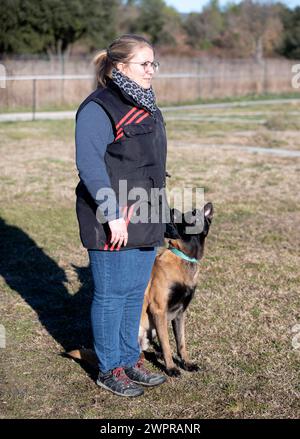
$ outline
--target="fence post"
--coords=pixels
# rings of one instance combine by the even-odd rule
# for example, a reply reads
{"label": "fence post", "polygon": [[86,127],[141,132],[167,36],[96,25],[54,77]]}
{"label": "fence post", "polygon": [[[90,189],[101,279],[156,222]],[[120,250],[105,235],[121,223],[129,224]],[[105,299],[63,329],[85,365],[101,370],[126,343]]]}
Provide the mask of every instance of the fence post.
{"label": "fence post", "polygon": [[267,64],[267,60],[265,57],[263,62],[264,76],[264,84],[263,88],[264,94],[267,94],[268,92],[268,75]]}
{"label": "fence post", "polygon": [[200,59],[198,60],[197,61],[197,73],[199,77],[198,78],[198,98],[201,99],[201,76],[200,78],[201,72],[201,63]]}
{"label": "fence post", "polygon": [[[61,73],[64,78],[65,73],[65,53],[61,53],[63,54],[60,54],[61,64]],[[64,79],[63,77],[61,80],[61,96],[60,101],[61,105],[64,105]]]}
{"label": "fence post", "polygon": [[33,122],[35,120],[36,106],[36,79],[33,79],[33,88],[32,92],[33,90],[32,103],[32,118]]}

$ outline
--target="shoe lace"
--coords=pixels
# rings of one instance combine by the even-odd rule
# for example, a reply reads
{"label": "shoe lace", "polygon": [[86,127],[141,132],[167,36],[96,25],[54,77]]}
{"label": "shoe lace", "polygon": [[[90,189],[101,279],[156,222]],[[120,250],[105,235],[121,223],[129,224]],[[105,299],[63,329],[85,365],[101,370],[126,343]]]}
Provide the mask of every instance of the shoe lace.
{"label": "shoe lace", "polygon": [[123,367],[117,367],[119,368],[115,368],[112,373],[118,380],[123,382],[126,386],[127,385],[131,384],[131,380],[126,375]]}
{"label": "shoe lace", "polygon": [[138,361],[137,362],[135,367],[136,367],[146,374],[146,375],[150,375],[151,373],[150,371],[145,368],[144,363],[144,358],[140,357]]}

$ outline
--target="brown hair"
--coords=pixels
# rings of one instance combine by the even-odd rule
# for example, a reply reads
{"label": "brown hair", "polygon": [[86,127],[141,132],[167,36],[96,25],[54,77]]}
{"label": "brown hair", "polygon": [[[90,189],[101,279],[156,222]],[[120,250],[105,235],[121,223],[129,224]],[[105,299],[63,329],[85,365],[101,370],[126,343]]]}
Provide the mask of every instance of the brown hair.
{"label": "brown hair", "polygon": [[116,39],[105,49],[96,54],[93,60],[95,66],[95,70],[97,85],[99,87],[106,87],[107,82],[110,77],[111,79],[111,74],[113,67],[116,67],[116,64],[120,62],[127,62],[132,58],[134,49],[138,47],[142,47],[146,45],[150,47],[154,52],[154,49],[150,42],[145,38],[141,36],[133,34],[124,34]]}

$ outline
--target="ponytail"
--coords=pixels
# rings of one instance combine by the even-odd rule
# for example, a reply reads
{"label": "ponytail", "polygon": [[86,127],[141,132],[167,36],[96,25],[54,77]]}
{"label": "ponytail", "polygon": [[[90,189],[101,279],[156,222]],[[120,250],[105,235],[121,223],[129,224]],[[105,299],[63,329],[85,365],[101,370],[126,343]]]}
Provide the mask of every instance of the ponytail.
{"label": "ponytail", "polygon": [[111,77],[111,73],[112,69],[114,66],[112,62],[108,56],[107,50],[105,49],[96,54],[94,58],[93,59],[93,63],[95,67],[95,71],[97,86],[100,87],[106,87],[108,79],[109,78]]}

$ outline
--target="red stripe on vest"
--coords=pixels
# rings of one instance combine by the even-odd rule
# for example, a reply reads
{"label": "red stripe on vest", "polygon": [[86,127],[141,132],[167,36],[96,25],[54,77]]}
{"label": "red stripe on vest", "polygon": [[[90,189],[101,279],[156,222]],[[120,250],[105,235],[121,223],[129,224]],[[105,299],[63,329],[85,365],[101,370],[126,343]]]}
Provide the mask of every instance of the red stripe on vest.
{"label": "red stripe on vest", "polygon": [[129,118],[131,119],[124,124],[127,125],[131,123],[135,118],[136,120],[136,116],[137,117],[142,113],[145,111],[142,109],[140,110],[136,113],[134,114],[132,118]]}
{"label": "red stripe on vest", "polygon": [[[144,110],[142,109],[138,111],[124,124],[124,126],[129,124],[137,118],[140,114],[144,113]],[[113,140],[115,141],[122,137],[124,135],[123,131],[123,127],[120,127],[117,131],[117,135],[115,139]]]}
{"label": "red stripe on vest", "polygon": [[126,225],[128,226],[128,224],[133,214],[135,205],[137,203],[135,203],[129,208],[126,221]]}
{"label": "red stripe on vest", "polygon": [[126,121],[131,114],[137,110],[137,107],[133,107],[128,113],[126,113],[124,117],[118,122],[116,126],[116,130],[118,130],[118,129],[122,123]]}
{"label": "red stripe on vest", "polygon": [[119,135],[117,135],[117,137],[113,140],[115,141],[122,137],[124,135],[123,130],[122,128]]}
{"label": "red stripe on vest", "polygon": [[[137,108],[133,106],[132,110],[125,115],[117,125],[116,128],[119,128],[117,129],[116,138],[113,140],[116,141],[124,136],[123,127],[119,125],[124,122],[124,119],[126,121],[130,115],[130,113],[133,113],[133,110],[137,110]],[[136,120],[136,124],[140,123],[140,122],[148,116],[150,114],[143,109],[142,109],[138,111],[122,126],[125,126],[129,124],[135,120],[138,116],[142,114],[143,115]]]}
{"label": "red stripe on vest", "polygon": [[149,113],[146,113],[137,120],[136,121],[137,125],[139,123],[148,116],[149,116]]}

